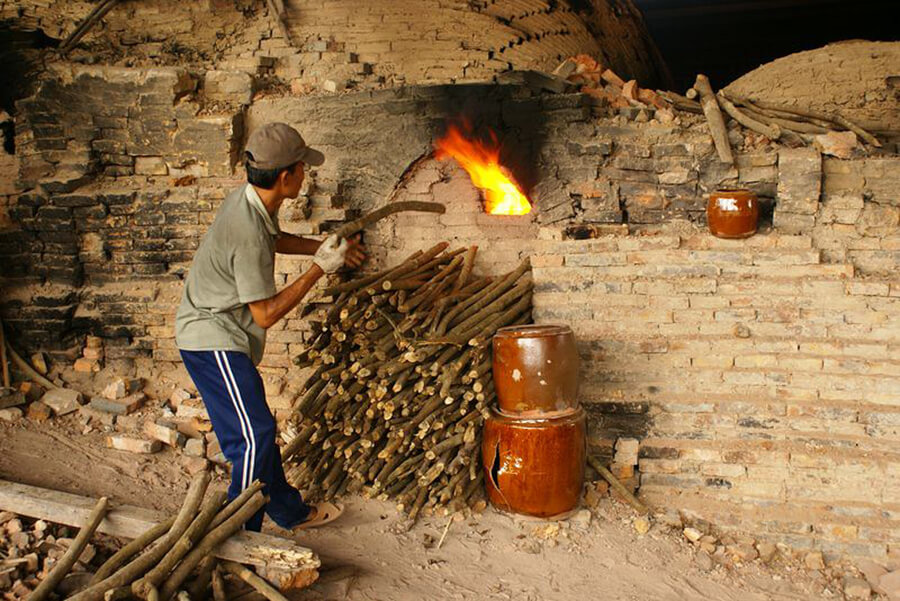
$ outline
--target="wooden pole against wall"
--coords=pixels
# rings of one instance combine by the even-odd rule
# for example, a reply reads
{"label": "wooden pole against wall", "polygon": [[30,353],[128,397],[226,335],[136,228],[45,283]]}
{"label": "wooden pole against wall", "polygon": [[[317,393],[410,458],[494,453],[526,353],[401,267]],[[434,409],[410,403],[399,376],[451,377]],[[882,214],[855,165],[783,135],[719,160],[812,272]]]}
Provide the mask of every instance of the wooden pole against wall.
{"label": "wooden pole against wall", "polygon": [[5,336],[2,320],[0,318],[0,364],[2,364],[2,383],[4,387],[9,388],[11,383],[7,358]]}

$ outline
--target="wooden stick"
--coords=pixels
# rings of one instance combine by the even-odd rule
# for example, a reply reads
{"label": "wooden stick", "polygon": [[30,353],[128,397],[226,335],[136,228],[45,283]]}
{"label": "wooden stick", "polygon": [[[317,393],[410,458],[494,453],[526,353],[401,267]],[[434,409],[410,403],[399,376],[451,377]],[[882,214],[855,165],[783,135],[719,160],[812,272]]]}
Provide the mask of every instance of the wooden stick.
{"label": "wooden stick", "polygon": [[214,555],[207,555],[201,562],[197,570],[197,575],[187,591],[189,598],[198,601],[207,597],[206,592],[210,587],[212,580],[212,574],[217,571],[216,569],[218,562]]}
{"label": "wooden stick", "polygon": [[465,255],[463,267],[453,288],[453,292],[457,292],[463,288],[466,284],[473,268],[476,254],[478,249],[477,245],[470,246]]}
{"label": "wooden stick", "polygon": [[701,106],[706,117],[709,129],[721,162],[731,164],[735,163],[733,157],[723,117],[718,103],[707,76],[698,73],[694,86],[701,98]]}
{"label": "wooden stick", "polygon": [[105,0],[105,2],[101,2],[81,23],[76,29],[63,43],[59,48],[60,52],[63,56],[88,33],[91,28],[117,4],[119,0]]}
{"label": "wooden stick", "polygon": [[211,574],[213,597],[214,601],[227,601],[227,593],[225,581],[217,565],[216,565]]}
{"label": "wooden stick", "polygon": [[101,497],[98,501],[87,522],[80,530],[78,534],[64,555],[29,597],[29,600],[42,601],[49,596],[68,573],[78,559],[104,517],[108,509],[108,497]]}
{"label": "wooden stick", "polygon": [[[236,534],[214,550],[214,554],[220,558],[285,572],[301,571],[320,566],[319,560],[309,548],[300,545],[289,539],[273,535],[247,531],[243,531]],[[85,522],[97,499],[16,483],[0,479],[0,511],[7,510],[26,516],[74,527],[78,527]],[[172,516],[156,511],[129,505],[116,504],[98,528],[98,532],[119,538],[136,539],[161,522],[173,521]]]}
{"label": "wooden stick", "polygon": [[221,562],[224,568],[251,586],[270,601],[288,601],[287,598],[268,582],[252,571],[243,565],[227,561]]}
{"label": "wooden stick", "polygon": [[287,42],[289,46],[293,46],[291,37],[285,17],[284,10],[284,4],[279,0],[276,4],[276,0],[267,0],[267,4],[269,9],[277,23],[282,35]]}
{"label": "wooden stick", "polygon": [[132,590],[135,595],[147,599],[152,591],[156,588],[174,567],[190,550],[205,532],[210,523],[220,509],[228,495],[224,492],[216,492],[204,503],[200,512],[190,525],[178,539],[174,541],[165,556],[148,572],[143,577],[132,584]]}
{"label": "wooden stick", "polygon": [[169,531],[174,522],[175,518],[174,516],[168,520],[155,525],[145,532],[121,548],[102,565],[90,580],[89,585],[93,585],[107,578],[132,557]]}
{"label": "wooden stick", "polygon": [[68,601],[99,601],[107,590],[114,589],[127,585],[139,578],[160,561],[171,545],[184,531],[190,524],[197,512],[210,479],[209,472],[203,471],[196,475],[190,485],[184,502],[169,531],[159,543],[147,552],[139,556],[109,577],[70,597]]}
{"label": "wooden stick", "polygon": [[161,601],[167,601],[173,597],[188,576],[202,559],[207,555],[217,546],[237,531],[260,509],[265,506],[267,499],[262,492],[258,492],[230,517],[208,533],[189,554],[185,556],[159,591]]}
{"label": "wooden stick", "polygon": [[2,365],[2,383],[4,387],[9,388],[11,384],[6,351],[5,336],[2,319],[0,319],[0,365]]}
{"label": "wooden stick", "polygon": [[35,370],[20,356],[14,350],[8,340],[6,340],[6,345],[10,358],[15,365],[24,372],[27,377],[48,389],[54,389],[59,388],[55,384],[40,374]]}
{"label": "wooden stick", "polygon": [[852,131],[866,142],[877,147],[881,147],[881,143],[872,134],[839,113],[829,114],[819,112],[808,109],[799,109],[782,107],[776,104],[754,98],[753,103],[760,108],[791,114],[806,119],[829,122],[836,124],[845,129]]}
{"label": "wooden stick", "polygon": [[446,212],[446,207],[439,203],[435,203],[415,201],[404,201],[400,202],[395,202],[384,206],[358,219],[343,225],[336,232],[338,236],[346,238],[358,232],[380,220],[388,216],[396,213],[409,211],[428,212],[442,214]]}
{"label": "wooden stick", "polygon": [[588,455],[587,458],[588,462],[610,485],[614,489],[640,514],[645,514],[649,513],[649,509],[634,496],[631,492],[627,490],[611,472],[594,456]]}
{"label": "wooden stick", "polygon": [[777,140],[781,135],[781,129],[775,124],[769,124],[763,123],[752,118],[742,112],[732,103],[727,99],[721,90],[718,92],[718,99],[719,103],[726,113],[743,126],[751,130],[761,134],[772,140]]}
{"label": "wooden stick", "polygon": [[242,507],[247,501],[255,495],[255,493],[261,491],[264,485],[261,481],[256,480],[220,511],[212,521],[209,526],[209,530],[215,529]]}

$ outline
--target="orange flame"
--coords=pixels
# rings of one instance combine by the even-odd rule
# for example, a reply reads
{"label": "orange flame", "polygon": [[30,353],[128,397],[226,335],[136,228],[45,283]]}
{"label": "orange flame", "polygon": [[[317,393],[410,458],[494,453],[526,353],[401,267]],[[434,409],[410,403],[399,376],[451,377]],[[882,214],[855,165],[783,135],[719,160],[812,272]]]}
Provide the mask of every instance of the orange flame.
{"label": "orange flame", "polygon": [[485,200],[485,209],[487,213],[505,215],[524,215],[530,213],[532,205],[508,172],[499,162],[499,145],[493,132],[489,131],[493,144],[487,145],[475,139],[469,139],[458,126],[450,125],[446,135],[435,143],[437,159],[442,160],[449,157],[454,159],[466,170],[475,186],[483,191]]}

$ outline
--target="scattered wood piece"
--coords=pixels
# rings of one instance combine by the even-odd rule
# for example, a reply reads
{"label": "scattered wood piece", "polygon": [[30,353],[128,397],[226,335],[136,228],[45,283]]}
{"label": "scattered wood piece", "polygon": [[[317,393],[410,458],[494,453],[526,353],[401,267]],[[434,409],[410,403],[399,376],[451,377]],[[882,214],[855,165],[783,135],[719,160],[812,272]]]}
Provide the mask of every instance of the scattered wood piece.
{"label": "scattered wood piece", "polygon": [[446,207],[439,203],[415,201],[402,201],[392,203],[384,206],[358,219],[343,225],[335,232],[342,237],[348,237],[358,232],[384,218],[395,213],[408,211],[427,212],[442,214],[446,212]]}
{"label": "scattered wood piece", "polygon": [[9,369],[6,351],[5,334],[2,319],[0,319],[0,366],[2,366],[2,384],[4,388],[9,388],[11,384],[10,379]]}
{"label": "scattered wood piece", "polygon": [[[12,482],[0,479],[0,511],[7,510],[23,515],[75,527],[84,524],[96,500],[86,497]],[[311,550],[285,538],[242,530],[217,548],[214,553],[217,557],[246,564],[291,572],[319,567],[319,560]],[[172,518],[160,512],[128,505],[117,505],[108,512],[96,531],[112,536],[129,539],[137,539],[159,524],[168,521]]]}
{"label": "scattered wood piece", "polygon": [[40,374],[35,370],[20,356],[15,351],[10,344],[8,340],[6,340],[6,347],[10,358],[15,365],[29,378],[35,382],[48,389],[54,389],[59,387]]}
{"label": "scattered wood piece", "polygon": [[251,586],[270,601],[289,601],[278,590],[265,580],[245,566],[234,562],[227,561],[223,561],[222,566],[227,570]]}
{"label": "scattered wood piece", "polygon": [[703,112],[706,117],[709,129],[721,162],[734,165],[734,159],[728,138],[727,131],[718,102],[707,77],[698,73],[694,86],[700,95]]}
{"label": "scattered wood piece", "polygon": [[740,111],[732,102],[730,102],[720,90],[718,96],[718,100],[720,105],[730,117],[745,127],[760,134],[764,135],[771,140],[777,140],[781,135],[781,130],[779,126],[773,123],[769,124],[758,121]]}
{"label": "scattered wood piece", "polygon": [[595,456],[588,455],[587,461],[610,485],[617,492],[640,514],[645,514],[649,513],[649,509],[642,503],[626,488],[618,480]]}
{"label": "scattered wood piece", "polygon": [[63,43],[59,47],[59,52],[63,56],[82,39],[97,22],[101,19],[117,4],[119,0],[102,0],[98,4],[85,18]]}

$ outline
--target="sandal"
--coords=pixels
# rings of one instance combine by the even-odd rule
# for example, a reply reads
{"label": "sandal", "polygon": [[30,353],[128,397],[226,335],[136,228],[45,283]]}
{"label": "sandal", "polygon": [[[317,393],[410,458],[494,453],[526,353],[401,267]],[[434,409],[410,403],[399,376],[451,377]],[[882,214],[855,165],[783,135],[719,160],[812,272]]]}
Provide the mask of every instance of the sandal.
{"label": "sandal", "polygon": [[327,524],[337,519],[343,512],[343,508],[327,501],[313,505],[316,510],[316,515],[311,519],[306,520],[293,528],[295,530],[314,528]]}

